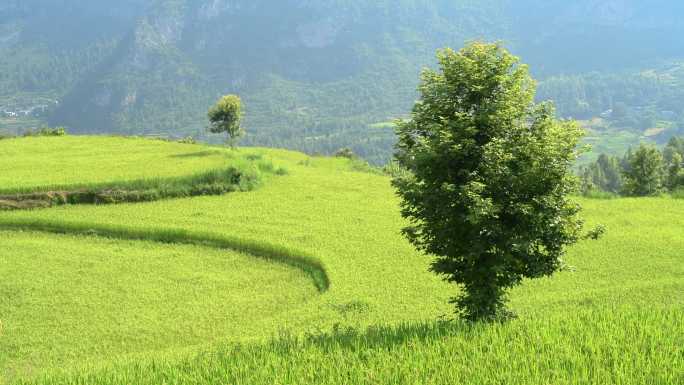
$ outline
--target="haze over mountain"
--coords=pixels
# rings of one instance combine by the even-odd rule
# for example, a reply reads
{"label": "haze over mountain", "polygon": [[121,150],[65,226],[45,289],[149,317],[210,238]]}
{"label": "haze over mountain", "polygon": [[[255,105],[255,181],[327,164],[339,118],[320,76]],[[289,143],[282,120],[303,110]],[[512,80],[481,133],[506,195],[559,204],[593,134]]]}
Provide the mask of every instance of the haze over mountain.
{"label": "haze over mountain", "polygon": [[[346,145],[378,164],[388,159],[394,139],[390,125],[385,123],[410,111],[421,66],[433,65],[435,49],[447,46],[457,48],[470,39],[501,40],[527,63],[541,83],[540,97],[556,99],[562,116],[589,119],[608,113],[602,125],[594,127],[597,137],[620,134],[626,144],[655,132],[657,141],[684,128],[683,71],[677,60],[684,58],[684,3],[678,0],[581,0],[572,2],[557,0],[162,0],[3,0],[0,4],[0,112],[32,111],[26,125],[41,121],[66,126],[74,133],[113,133],[155,135],[204,135],[206,109],[221,94],[238,93],[245,99],[247,144],[288,147],[314,152],[331,152]],[[611,115],[616,107],[625,107],[627,117]],[[645,114],[652,119],[636,121]]]}

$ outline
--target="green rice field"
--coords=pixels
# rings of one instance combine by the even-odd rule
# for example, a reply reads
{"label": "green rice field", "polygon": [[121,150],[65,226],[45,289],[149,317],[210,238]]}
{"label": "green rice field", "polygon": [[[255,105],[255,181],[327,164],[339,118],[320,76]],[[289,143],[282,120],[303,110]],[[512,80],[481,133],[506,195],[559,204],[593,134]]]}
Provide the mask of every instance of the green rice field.
{"label": "green rice field", "polygon": [[427,271],[431,257],[418,254],[399,233],[404,223],[388,176],[362,171],[348,159],[315,157],[284,150],[245,148],[234,151],[221,148],[132,138],[57,137],[0,140],[0,192],[48,191],[60,187],[105,186],[133,181],[185,177],[258,159],[286,172],[270,175],[253,191],[114,205],[68,205],[40,210],[0,211],[0,384],[537,384],[684,385],[684,200],[668,197],[629,199],[580,199],[588,225],[604,224],[608,231],[601,240],[582,242],[570,249],[566,259],[571,268],[551,278],[526,282],[511,293],[511,307],[520,318],[504,324],[472,325],[454,320],[449,300],[458,290]]}

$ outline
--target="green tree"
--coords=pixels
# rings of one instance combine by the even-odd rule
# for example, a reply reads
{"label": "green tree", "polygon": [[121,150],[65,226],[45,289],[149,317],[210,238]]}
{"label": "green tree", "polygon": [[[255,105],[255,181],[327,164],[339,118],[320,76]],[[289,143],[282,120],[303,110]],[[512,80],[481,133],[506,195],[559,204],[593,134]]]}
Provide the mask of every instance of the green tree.
{"label": "green tree", "polygon": [[672,160],[668,166],[668,186],[672,192],[684,186],[684,157],[678,153],[673,154]]}
{"label": "green tree", "polygon": [[657,148],[651,145],[641,144],[639,148],[628,157],[628,161],[629,165],[624,172],[624,194],[631,196],[644,196],[655,195],[663,191],[664,183],[664,167],[663,156]]}
{"label": "green tree", "polygon": [[597,160],[597,164],[600,168],[604,176],[604,185],[602,185],[603,190],[618,194],[622,188],[622,177],[619,158],[614,157],[610,157],[602,153]]}
{"label": "green tree", "polygon": [[210,121],[209,131],[213,133],[227,133],[229,142],[231,147],[235,147],[239,138],[244,135],[244,131],[241,126],[242,115],[243,117],[241,98],[235,95],[225,95],[216,104],[209,109],[208,113],[208,117]]}
{"label": "green tree", "polygon": [[672,191],[684,186],[684,137],[672,137],[664,149],[663,154],[664,160],[667,171],[667,186]]}
{"label": "green tree", "polygon": [[597,160],[582,169],[581,176],[581,191],[586,194],[591,192],[597,190],[619,194],[622,189],[622,173],[620,159],[602,153]]}
{"label": "green tree", "polygon": [[597,182],[597,179],[600,179],[599,170],[595,163],[581,169],[580,176],[580,189],[583,195],[588,195],[597,190],[601,190]]}
{"label": "green tree", "polygon": [[475,42],[458,52],[448,49],[438,51],[440,71],[424,70],[419,90],[421,97],[414,107],[411,120],[398,122],[397,161],[410,172],[392,179],[401,200],[402,215],[411,222],[403,231],[409,241],[420,250],[436,257],[430,269],[463,289],[461,294],[452,301],[461,317],[472,321],[491,321],[505,318],[511,315],[505,307],[507,291],[525,279],[552,275],[563,266],[562,258],[566,246],[575,243],[580,237],[582,222],[578,217],[580,207],[567,198],[576,189],[577,181],[570,169],[578,155],[577,146],[583,132],[575,122],[556,120],[553,105],[546,103],[534,104],[536,84],[525,66],[499,45]]}

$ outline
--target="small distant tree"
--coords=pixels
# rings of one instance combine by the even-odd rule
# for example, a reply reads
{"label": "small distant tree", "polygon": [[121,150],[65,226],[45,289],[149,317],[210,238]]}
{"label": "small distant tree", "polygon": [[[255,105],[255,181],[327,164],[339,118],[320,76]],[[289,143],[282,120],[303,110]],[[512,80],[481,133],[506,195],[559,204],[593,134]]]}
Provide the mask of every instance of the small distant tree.
{"label": "small distant tree", "polygon": [[473,321],[495,321],[511,316],[505,307],[507,291],[527,278],[548,276],[561,269],[565,247],[578,241],[583,223],[577,216],[581,208],[567,197],[578,186],[571,167],[578,155],[578,142],[583,132],[575,122],[556,120],[552,104],[534,104],[535,83],[519,60],[499,45],[476,42],[457,52],[447,48],[438,52],[440,71],[424,70],[419,90],[421,97],[414,107],[411,119],[398,123],[397,161],[409,172],[394,177],[393,183],[401,199],[402,215],[411,222],[403,231],[409,241],[419,249],[436,257],[430,269],[463,289],[453,301],[461,317]]}
{"label": "small distant tree", "polygon": [[664,165],[662,153],[656,147],[649,145],[641,144],[637,150],[628,155],[628,166],[624,171],[624,194],[631,196],[646,196],[655,195],[663,191],[664,183]]}
{"label": "small distant tree", "polygon": [[209,130],[213,133],[226,133],[228,142],[232,148],[235,148],[240,137],[244,135],[244,131],[241,126],[242,115],[243,117],[241,98],[235,95],[225,95],[216,104],[209,109],[208,116],[210,123]]}

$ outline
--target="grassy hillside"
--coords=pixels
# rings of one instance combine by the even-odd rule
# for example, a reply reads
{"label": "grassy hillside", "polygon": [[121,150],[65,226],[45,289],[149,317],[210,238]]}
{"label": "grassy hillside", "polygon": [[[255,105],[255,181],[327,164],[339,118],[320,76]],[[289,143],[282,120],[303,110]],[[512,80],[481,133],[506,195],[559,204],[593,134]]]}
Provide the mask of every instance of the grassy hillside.
{"label": "grassy hillside", "polygon": [[118,137],[91,137],[86,140],[78,137],[36,137],[9,139],[0,141],[0,191],[31,191],[78,186],[113,184],[119,181],[124,181],[185,176],[215,169],[224,168],[231,159],[235,159],[238,155],[221,148],[206,148],[178,143],[160,143],[152,140]]}
{"label": "grassy hillside", "polygon": [[[589,224],[603,223],[609,231],[601,241],[582,243],[571,249],[566,261],[574,268],[552,278],[526,283],[512,293],[512,306],[521,318],[505,325],[483,327],[435,322],[452,311],[447,302],[455,290],[426,271],[430,258],[417,254],[398,232],[403,225],[388,177],[355,171],[347,159],[318,158],[281,150],[240,149],[240,158],[258,154],[289,173],[270,179],[256,191],[224,195],[105,206],[64,206],[45,210],[0,212],[1,248],[12,252],[0,254],[0,358],[0,367],[8,384],[23,378],[32,383],[172,383],[315,384],[364,383],[677,384],[684,380],[684,311],[684,237],[684,201],[667,198],[604,200],[582,200]],[[212,147],[129,140],[120,158],[137,153],[168,154],[161,161],[144,168],[169,175],[231,162],[231,158],[177,157],[173,154],[222,151]],[[75,163],[94,165],[88,182],[110,181],[109,168],[99,168],[97,146],[116,146],[119,139],[81,137],[49,139],[44,148],[71,155]],[[49,174],[34,177],[26,186],[80,182],[76,173],[55,181]],[[29,174],[3,162],[5,180],[15,181]],[[0,149],[8,153],[31,144],[23,139],[0,144]],[[140,178],[142,171],[133,169],[129,178]],[[319,285],[322,273],[328,285]],[[117,163],[116,154],[107,163]],[[177,166],[161,165],[167,160]]]}
{"label": "grassy hillside", "polygon": [[278,315],[318,294],[302,272],[252,257],[248,254],[197,246],[168,245],[143,241],[123,241],[104,238],[3,231],[0,235],[0,247],[3,251],[1,294],[3,333],[0,349],[0,366],[6,376],[37,373],[44,367],[78,362],[84,359],[103,360],[117,355],[168,349],[184,349],[193,345],[222,341],[225,335],[255,334],[265,325],[278,322]]}

